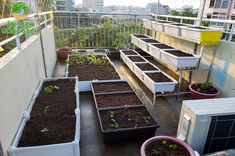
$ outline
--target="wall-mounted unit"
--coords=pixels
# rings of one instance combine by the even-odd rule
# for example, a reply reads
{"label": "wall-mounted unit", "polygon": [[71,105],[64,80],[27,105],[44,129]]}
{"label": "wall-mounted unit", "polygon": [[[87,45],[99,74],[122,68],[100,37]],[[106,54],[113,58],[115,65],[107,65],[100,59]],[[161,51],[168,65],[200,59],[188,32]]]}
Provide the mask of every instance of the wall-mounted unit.
{"label": "wall-mounted unit", "polygon": [[186,141],[192,148],[202,154],[210,153],[223,150],[235,148],[235,98],[220,98],[218,99],[192,100],[183,101],[177,135],[177,137],[181,139]]}

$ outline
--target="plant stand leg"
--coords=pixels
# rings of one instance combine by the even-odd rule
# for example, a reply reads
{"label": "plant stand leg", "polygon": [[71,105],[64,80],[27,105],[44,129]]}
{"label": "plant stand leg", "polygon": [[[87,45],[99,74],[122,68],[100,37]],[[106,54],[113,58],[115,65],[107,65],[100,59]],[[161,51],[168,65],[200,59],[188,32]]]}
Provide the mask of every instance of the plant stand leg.
{"label": "plant stand leg", "polygon": [[156,98],[156,93],[153,94],[153,99],[152,103],[155,104]]}
{"label": "plant stand leg", "polygon": [[177,94],[177,100],[179,98],[180,94],[181,86],[183,74],[182,71],[180,71],[178,83]]}

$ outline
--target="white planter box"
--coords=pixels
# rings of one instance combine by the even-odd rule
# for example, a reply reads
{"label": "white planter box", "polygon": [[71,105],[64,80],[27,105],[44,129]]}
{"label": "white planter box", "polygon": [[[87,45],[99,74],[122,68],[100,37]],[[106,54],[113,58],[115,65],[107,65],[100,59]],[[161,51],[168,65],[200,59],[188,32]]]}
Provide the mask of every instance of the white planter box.
{"label": "white planter box", "polygon": [[[145,62],[147,63],[134,63],[133,66],[133,71],[137,77],[141,80],[142,80],[143,76],[143,72],[149,71],[153,71],[157,72],[155,71],[160,71],[160,69],[156,67],[156,66],[149,62]],[[141,70],[137,65],[140,64],[149,64],[155,67],[157,69],[155,70]]]}
{"label": "white planter box", "polygon": [[[134,71],[134,63],[143,63],[145,62],[134,61],[130,60],[127,55],[126,57],[126,63],[129,68],[133,71]],[[143,57],[139,55],[138,56],[140,57],[146,62],[148,62],[148,60],[147,60]]]}
{"label": "white planter box", "polygon": [[[134,45],[138,46],[139,44],[139,40],[143,37],[137,37],[138,35],[139,34],[135,35],[131,35],[131,41]],[[144,37],[142,38],[150,38],[146,35],[140,35],[142,36],[146,36]]]}
{"label": "white planter box", "polygon": [[182,24],[170,23],[166,23],[164,24],[165,28],[165,32],[170,35],[175,36],[181,36],[181,30],[182,28],[180,27],[184,25]]}
{"label": "white planter box", "polygon": [[[127,51],[127,50],[119,50],[120,51],[120,57],[121,57],[121,59],[126,63],[126,55],[133,55],[134,56],[134,55],[139,55],[138,53],[132,50],[131,50],[133,52],[133,54],[126,54],[126,53],[124,53],[125,51]],[[129,51],[129,50],[128,50]],[[124,51],[124,52],[123,52]]]}
{"label": "white planter box", "polygon": [[164,21],[152,21],[152,29],[155,31],[161,32],[165,32],[165,25],[163,24],[167,23],[171,23],[170,22]]}
{"label": "white planter box", "polygon": [[[161,56],[162,61],[163,61],[177,68],[195,67],[197,66],[199,59],[199,57],[195,55],[187,57],[179,57],[164,51],[162,51]],[[174,51],[173,49],[172,51]]]}
{"label": "white planter box", "polygon": [[[80,119],[79,98],[79,91],[77,87],[77,78],[56,78],[52,79],[46,79],[42,80],[39,86],[35,92],[33,97],[21,123],[19,128],[16,134],[16,136],[12,144],[9,149],[9,155],[12,156],[66,156],[80,156],[80,150],[79,146],[80,136]],[[30,118],[30,113],[37,97],[39,93],[42,88],[44,82],[57,80],[60,79],[74,79],[76,80],[75,89],[74,91],[76,95],[76,104],[77,106],[75,110],[76,119],[76,123],[74,141],[67,143],[56,144],[48,145],[37,146],[27,147],[17,147],[25,126],[27,122]]]}
{"label": "white planter box", "polygon": [[[223,31],[221,29],[215,28],[201,27],[206,29],[198,29],[187,26],[183,26],[181,27],[182,31],[182,37],[191,41],[193,41],[197,43],[201,43],[201,39],[202,33],[207,32],[208,37],[209,36],[213,36],[213,40],[215,40],[216,43],[216,40],[220,41],[220,35],[219,35],[214,36],[214,34],[219,33],[219,34]],[[209,40],[208,42],[210,42]],[[210,37],[209,38],[210,40]]]}
{"label": "white planter box", "polygon": [[[140,39],[139,42],[138,47],[145,51],[145,52],[149,53],[149,44],[159,44],[161,43],[156,40],[151,38],[148,38],[154,41],[150,42],[147,42],[143,40],[145,39]],[[146,40],[148,40],[147,38]]]}
{"label": "white planter box", "polygon": [[172,80],[172,82],[161,82],[157,83],[152,80],[151,78],[146,75],[146,73],[158,73],[156,72],[145,72],[144,71],[142,80],[145,85],[154,93],[159,92],[173,92],[175,88],[175,87],[178,82],[163,72],[160,72],[163,74],[168,77],[168,78]]}
{"label": "white planter box", "polygon": [[154,44],[149,44],[149,54],[155,58],[157,59],[161,59],[161,54],[163,51],[164,50],[175,50],[173,48],[171,49],[169,48],[161,49],[153,45],[156,45]]}
{"label": "white planter box", "polygon": [[151,20],[143,19],[142,18],[143,23],[143,27],[151,30],[152,28],[152,24]]}

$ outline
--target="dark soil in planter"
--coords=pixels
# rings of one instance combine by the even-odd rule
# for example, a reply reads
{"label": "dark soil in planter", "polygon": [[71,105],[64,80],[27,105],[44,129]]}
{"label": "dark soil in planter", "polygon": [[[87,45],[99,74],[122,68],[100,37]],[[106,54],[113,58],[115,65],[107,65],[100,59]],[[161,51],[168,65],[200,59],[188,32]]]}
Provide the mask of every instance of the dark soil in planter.
{"label": "dark soil in planter", "polygon": [[[74,92],[75,80],[56,80],[58,81],[45,82],[42,89],[37,98],[33,107],[32,111],[30,115],[30,120],[27,122],[20,140],[18,146],[19,147],[35,146],[44,145],[63,143],[71,142],[74,140],[75,134],[76,114],[75,116],[76,101],[76,97]],[[56,86],[60,88],[55,90],[51,93],[45,93],[44,88],[50,86]]]}
{"label": "dark soil in planter", "polygon": [[[210,90],[204,91],[199,91],[202,93],[211,94],[215,94],[219,91],[215,88],[213,86]],[[192,88],[193,89],[198,92],[200,92],[196,90],[199,88],[200,84],[194,84],[191,86]]]}
{"label": "dark soil in planter", "polygon": [[104,65],[100,66],[90,65],[70,65],[68,70],[69,72],[68,76],[71,77],[77,76],[79,77],[79,81],[83,81],[100,80],[111,80],[120,79],[120,78],[115,69],[112,65]]}
{"label": "dark soil in planter", "polygon": [[174,49],[174,48],[164,44],[151,44],[154,46],[160,49]]}
{"label": "dark soil in planter", "polygon": [[154,82],[172,82],[172,80],[170,79],[160,72],[161,73],[146,73],[147,76],[151,78]]}
{"label": "dark soil in planter", "polygon": [[100,61],[93,63],[88,59],[86,58],[89,56],[83,55],[77,55],[75,56],[70,56],[69,61],[68,76],[71,77],[77,76],[79,77],[79,81],[101,80],[109,80],[120,79],[120,78],[114,67],[113,67],[108,59],[104,56],[99,56],[93,55],[92,58],[95,57],[96,57],[95,61],[99,60],[99,59],[103,61]]}
{"label": "dark soil in planter", "polygon": [[142,105],[142,103],[138,97],[135,93],[120,93],[116,94],[111,94],[101,95],[97,95],[95,96],[98,107],[99,108],[103,108],[116,107],[130,105],[130,106],[137,105]]}
{"label": "dark soil in planter", "polygon": [[142,57],[138,56],[128,56],[129,59],[133,62],[146,62]]}
{"label": "dark soil in planter", "polygon": [[150,38],[148,36],[142,35],[132,35],[138,38]]}
{"label": "dark soil in planter", "polygon": [[134,50],[142,56],[146,57],[150,57],[150,55],[141,49],[138,48]]}
{"label": "dark soil in planter", "polygon": [[[163,144],[164,140],[165,139],[157,141],[156,141],[149,144],[146,148],[146,156],[190,156],[190,153],[182,146],[166,139],[167,144]],[[174,147],[176,144],[176,148],[174,149],[171,147],[172,148],[168,147],[173,145]]]}
{"label": "dark soil in planter", "polygon": [[108,48],[107,50],[108,54],[107,54],[110,59],[120,59],[120,53],[118,49],[114,48]]}
{"label": "dark soil in planter", "polygon": [[143,41],[149,43],[161,43],[153,39],[140,39]]}
{"label": "dark soil in planter", "polygon": [[157,21],[155,22],[162,23],[170,23],[172,22],[164,21]]}
{"label": "dark soil in planter", "polygon": [[[99,112],[100,114],[102,124],[103,128],[105,131],[110,130],[120,129],[131,128],[145,127],[149,126],[156,125],[156,122],[154,121],[149,113],[145,107],[138,107],[136,108],[125,108],[109,110],[103,110]],[[118,127],[114,127],[112,126],[113,122],[112,119],[114,119],[119,126]],[[111,114],[112,112],[113,116]]]}
{"label": "dark soil in planter", "polygon": [[184,24],[173,23],[170,25],[179,26],[188,26]]}
{"label": "dark soil in planter", "polygon": [[122,52],[126,55],[139,55],[137,53],[132,50],[122,50]]}
{"label": "dark soil in planter", "polygon": [[152,65],[148,63],[139,63],[135,65],[137,66],[143,71],[148,71],[155,70],[159,70]]}
{"label": "dark soil in planter", "polygon": [[93,83],[92,85],[95,93],[99,93],[114,92],[132,91],[133,91],[129,84],[126,82],[107,82],[103,83]]}
{"label": "dark soil in planter", "polygon": [[179,57],[194,57],[192,54],[186,53],[179,50],[169,51],[171,50],[169,50],[164,51],[166,52]]}
{"label": "dark soil in planter", "polygon": [[204,30],[208,28],[200,27],[190,27],[188,28],[199,29]]}

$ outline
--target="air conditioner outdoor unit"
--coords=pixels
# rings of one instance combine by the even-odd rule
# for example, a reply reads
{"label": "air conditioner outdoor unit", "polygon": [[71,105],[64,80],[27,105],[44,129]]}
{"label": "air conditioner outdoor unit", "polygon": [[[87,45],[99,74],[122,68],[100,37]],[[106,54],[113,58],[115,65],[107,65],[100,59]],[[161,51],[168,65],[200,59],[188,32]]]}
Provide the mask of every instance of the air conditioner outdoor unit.
{"label": "air conditioner outdoor unit", "polygon": [[204,154],[228,149],[235,148],[235,98],[220,98],[218,99],[192,100],[183,101],[181,112],[180,119],[178,127],[177,137],[186,142],[195,150],[199,152],[200,154]]}

